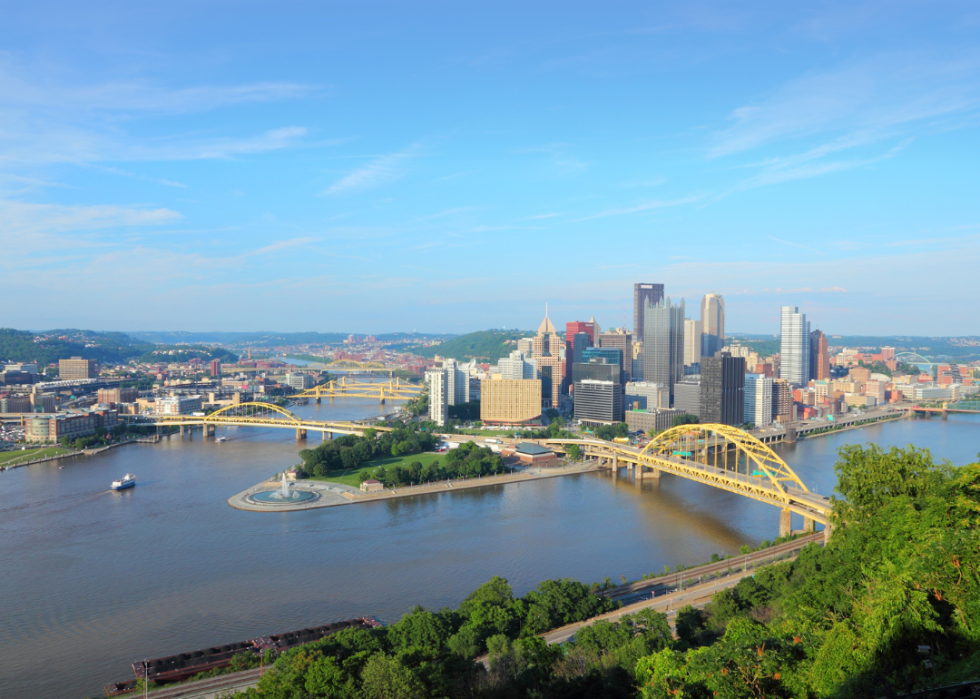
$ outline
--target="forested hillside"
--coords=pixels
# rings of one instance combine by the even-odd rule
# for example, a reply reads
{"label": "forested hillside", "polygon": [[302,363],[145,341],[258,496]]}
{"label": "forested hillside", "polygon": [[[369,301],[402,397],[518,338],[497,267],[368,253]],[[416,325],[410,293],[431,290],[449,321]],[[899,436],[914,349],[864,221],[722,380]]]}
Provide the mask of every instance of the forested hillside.
{"label": "forested hillside", "polygon": [[48,331],[41,333],[11,329],[0,329],[0,359],[15,362],[37,362],[43,366],[63,358],[78,356],[107,363],[125,362],[137,357],[151,349],[152,345],[137,340],[123,333],[115,332],[104,333],[85,330],[67,329]]}
{"label": "forested hillside", "polygon": [[224,363],[235,363],[238,359],[237,355],[221,347],[209,347],[197,345],[180,345],[176,346],[157,346],[141,355],[138,360],[143,363],[185,363],[191,359],[197,358],[206,362],[212,359],[218,359]]}
{"label": "forested hillside", "polygon": [[[836,468],[839,483],[834,500],[834,533],[826,549],[812,543],[796,561],[767,567],[715,597],[706,612],[686,607],[677,613],[677,639],[672,638],[665,616],[646,611],[579,630],[569,644],[548,647],[537,633],[598,614],[614,606],[584,585],[568,580],[547,581],[518,599],[504,579],[495,578],[475,591],[457,608],[435,612],[415,607],[394,625],[370,631],[350,630],[284,653],[245,696],[256,699],[422,699],[427,697],[556,699],[560,698],[733,699],[762,697],[829,698],[887,697],[979,676],[980,656],[980,463],[959,468],[935,462],[925,450],[843,446]],[[486,664],[475,661],[486,653]]]}
{"label": "forested hillside", "polygon": [[420,356],[432,358],[436,355],[464,361],[475,359],[485,362],[494,363],[502,357],[506,356],[516,348],[516,340],[533,335],[533,333],[518,331],[487,330],[475,332],[452,338],[438,345],[430,347],[411,349],[414,353]]}

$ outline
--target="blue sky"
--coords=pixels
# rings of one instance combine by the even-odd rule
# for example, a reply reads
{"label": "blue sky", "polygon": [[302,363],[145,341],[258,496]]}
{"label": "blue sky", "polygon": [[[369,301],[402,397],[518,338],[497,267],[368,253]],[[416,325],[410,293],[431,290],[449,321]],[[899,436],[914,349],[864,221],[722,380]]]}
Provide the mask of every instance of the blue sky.
{"label": "blue sky", "polygon": [[603,327],[631,324],[632,282],[662,282],[693,311],[706,291],[725,295],[729,331],[777,332],[780,305],[797,305],[827,333],[951,335],[980,334],[980,8],[973,2],[664,3],[486,2],[349,3],[167,2],[0,2],[0,327],[121,329],[385,331],[408,330],[462,332],[490,327],[536,327],[548,302],[555,323],[595,316]]}

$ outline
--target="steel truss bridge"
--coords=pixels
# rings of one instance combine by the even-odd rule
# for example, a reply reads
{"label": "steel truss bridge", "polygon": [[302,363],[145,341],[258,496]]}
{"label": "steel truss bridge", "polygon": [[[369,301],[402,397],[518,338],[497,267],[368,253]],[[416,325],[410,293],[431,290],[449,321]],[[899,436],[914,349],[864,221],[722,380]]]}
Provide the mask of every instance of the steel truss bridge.
{"label": "steel truss bridge", "polygon": [[791,514],[796,513],[804,517],[804,531],[813,531],[815,522],[823,523],[829,536],[831,505],[828,498],[809,491],[801,480],[780,457],[759,440],[740,429],[721,424],[680,425],[663,432],[642,449],[616,443],[590,439],[569,439],[543,440],[555,451],[566,453],[571,445],[578,445],[584,455],[607,461],[612,467],[612,472],[617,478],[619,465],[625,465],[638,481],[646,476],[659,479],[661,473],[671,474],[754,499],[780,508],[780,536],[789,535]]}
{"label": "steel truss bridge", "polygon": [[354,422],[328,421],[319,421],[302,418],[279,406],[263,402],[247,402],[228,406],[207,415],[165,415],[143,416],[119,416],[123,418],[129,418],[131,424],[151,426],[178,426],[182,436],[186,427],[203,427],[205,436],[213,435],[217,426],[238,427],[266,427],[295,430],[297,439],[305,439],[308,431],[321,432],[324,439],[332,438],[332,434],[346,434],[363,435],[366,429],[381,431],[392,431],[390,427],[377,427]]}
{"label": "steel truss bridge", "polygon": [[426,389],[422,386],[408,383],[397,378],[392,379],[386,382],[366,382],[350,380],[346,377],[341,377],[325,384],[314,387],[293,395],[289,398],[296,399],[303,398],[314,399],[319,403],[322,398],[355,397],[364,397],[378,399],[380,403],[384,403],[388,400],[406,400],[417,397]]}

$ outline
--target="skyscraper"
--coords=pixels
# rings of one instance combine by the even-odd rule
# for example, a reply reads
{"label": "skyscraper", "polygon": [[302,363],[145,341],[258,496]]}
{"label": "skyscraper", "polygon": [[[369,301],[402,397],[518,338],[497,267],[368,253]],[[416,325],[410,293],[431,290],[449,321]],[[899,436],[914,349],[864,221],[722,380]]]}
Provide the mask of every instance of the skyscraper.
{"label": "skyscraper", "polygon": [[819,380],[825,380],[830,378],[830,367],[829,344],[826,335],[818,329],[810,332],[810,379]]}
{"label": "skyscraper", "polygon": [[[564,377],[566,390],[572,384],[572,363],[581,362],[581,352],[584,348],[595,345],[595,322],[571,321],[566,323],[565,342],[566,346],[565,359],[565,373]],[[584,336],[579,339],[578,335]]]}
{"label": "skyscraper", "polygon": [[773,380],[763,374],[747,373],[745,377],[745,398],[744,421],[753,423],[757,428],[767,426],[772,423],[772,412]]}
{"label": "skyscraper", "polygon": [[684,343],[684,321],[685,307],[683,298],[677,306],[672,304],[669,296],[655,305],[647,304],[644,310],[643,365],[643,381],[658,383],[668,387],[672,398],[674,384],[683,377]]}
{"label": "skyscraper", "polygon": [[615,348],[620,350],[621,354],[621,372],[624,383],[631,380],[633,352],[632,349],[632,339],[631,335],[624,332],[609,332],[600,334],[600,347],[605,348]]}
{"label": "skyscraper", "polygon": [[737,426],[744,423],[745,395],[745,359],[741,357],[733,357],[726,352],[714,357],[702,357],[701,366],[700,417],[702,423],[713,423]]}
{"label": "skyscraper", "polygon": [[687,366],[698,364],[701,358],[702,330],[702,324],[700,320],[685,319],[684,324],[684,364]]}
{"label": "skyscraper", "polygon": [[664,294],[664,284],[634,283],[634,313],[633,336],[641,341],[644,337],[644,309],[649,305],[658,305],[663,298]]}
{"label": "skyscraper", "polygon": [[810,357],[810,326],[805,314],[799,313],[798,307],[784,306],[781,310],[781,343],[780,376],[789,383],[798,386],[806,385],[809,381]]}
{"label": "skyscraper", "polygon": [[562,381],[560,347],[560,340],[555,327],[548,316],[546,308],[546,315],[539,327],[536,335],[533,340],[533,354],[542,384],[542,398],[544,407],[557,407],[560,402],[560,393]]}
{"label": "skyscraper", "polygon": [[537,369],[535,360],[529,358],[519,350],[513,350],[507,358],[501,358],[498,362],[501,378],[508,380],[522,380],[537,379]]}
{"label": "skyscraper", "polygon": [[722,296],[710,292],[702,298],[701,308],[702,343],[701,354],[705,357],[713,356],[724,347],[725,333],[724,325],[725,307]]}
{"label": "skyscraper", "polygon": [[446,397],[446,375],[443,369],[435,368],[426,372],[426,381],[428,385],[429,403],[429,416],[430,420],[441,426],[446,424],[448,416],[448,409]]}

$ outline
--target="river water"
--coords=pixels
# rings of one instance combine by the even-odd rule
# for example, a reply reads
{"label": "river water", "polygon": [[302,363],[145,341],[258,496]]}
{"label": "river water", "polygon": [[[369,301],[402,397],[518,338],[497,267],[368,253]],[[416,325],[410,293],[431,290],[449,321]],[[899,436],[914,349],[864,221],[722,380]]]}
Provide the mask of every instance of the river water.
{"label": "river water", "polygon": [[[596,473],[383,502],[280,514],[243,512],[227,506],[227,498],[296,461],[298,446],[291,431],[253,428],[218,429],[227,442],[171,437],[156,445],[130,445],[95,456],[20,468],[0,474],[0,698],[69,699],[100,695],[103,683],[132,677],[130,662],[364,615],[392,622],[413,605],[454,606],[491,575],[504,575],[521,595],[543,579],[568,576],[583,581],[634,579],[669,565],[699,563],[777,535],[778,509],[671,476],[637,485]],[[909,420],[807,440],[778,449],[810,489],[829,495],[833,488],[835,451],[841,444],[874,441],[885,446],[915,444],[957,464],[973,462],[980,451],[979,416],[950,416],[949,420]],[[324,419],[350,419],[377,415],[377,402],[347,398],[334,404],[299,406],[294,411]],[[128,471],[138,474],[137,488],[113,494],[107,485]]]}

